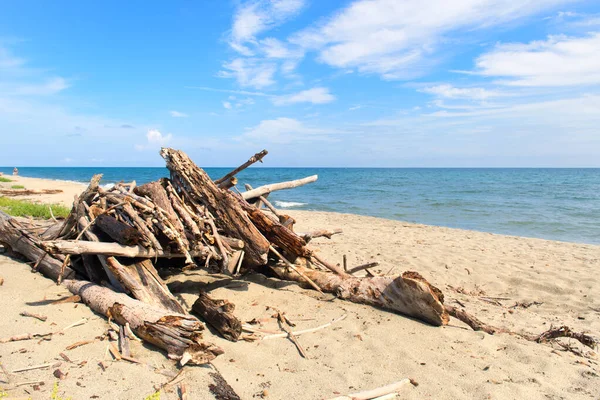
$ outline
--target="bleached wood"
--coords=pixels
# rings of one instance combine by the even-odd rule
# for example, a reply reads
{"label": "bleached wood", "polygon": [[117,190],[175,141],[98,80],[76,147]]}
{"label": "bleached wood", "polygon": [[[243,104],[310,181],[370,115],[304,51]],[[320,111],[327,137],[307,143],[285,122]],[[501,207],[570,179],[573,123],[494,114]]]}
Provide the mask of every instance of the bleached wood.
{"label": "bleached wood", "polygon": [[314,182],[318,179],[318,175],[314,175],[300,179],[277,183],[265,185],[242,193],[242,197],[247,200],[263,196],[272,192],[275,191],[294,188],[308,184]]}

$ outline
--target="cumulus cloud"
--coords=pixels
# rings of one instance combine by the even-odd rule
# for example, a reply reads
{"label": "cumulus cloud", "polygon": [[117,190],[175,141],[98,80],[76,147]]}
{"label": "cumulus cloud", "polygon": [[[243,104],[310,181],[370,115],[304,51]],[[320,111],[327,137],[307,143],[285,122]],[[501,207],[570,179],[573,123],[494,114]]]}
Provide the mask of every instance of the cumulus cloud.
{"label": "cumulus cloud", "polygon": [[180,118],[184,118],[188,117],[188,114],[182,112],[176,111],[175,112],[174,110],[169,112],[172,117]]}
{"label": "cumulus cloud", "polygon": [[225,101],[222,103],[224,108],[227,109],[231,109],[232,107],[231,103],[229,101]]}
{"label": "cumulus cloud", "polygon": [[535,41],[525,44],[521,43],[501,44],[488,53],[482,55],[476,60],[477,72],[483,76],[505,78],[498,83],[514,86],[527,86],[531,87],[589,85],[600,84],[600,33],[594,33],[584,37],[550,36],[546,41]]}
{"label": "cumulus cloud", "polygon": [[164,135],[159,131],[155,129],[148,129],[146,136],[146,143],[140,144],[135,144],[135,149],[139,151],[154,149],[167,145],[172,139],[172,135],[171,133]]}
{"label": "cumulus cloud", "polygon": [[510,0],[469,0],[457,1],[435,0],[429,1],[425,7],[421,0],[357,0],[327,20],[292,36],[290,41],[308,50],[318,50],[320,61],[334,67],[356,69],[361,72],[378,74],[384,78],[391,79],[406,78],[421,73],[446,35],[466,29],[480,29],[512,21],[538,13],[569,1],[565,0],[514,1]]}
{"label": "cumulus cloud", "polygon": [[273,103],[278,106],[289,105],[299,103],[326,104],[332,102],[337,98],[330,93],[328,88],[320,87],[310,89],[289,95],[282,96],[278,96],[273,99]]}

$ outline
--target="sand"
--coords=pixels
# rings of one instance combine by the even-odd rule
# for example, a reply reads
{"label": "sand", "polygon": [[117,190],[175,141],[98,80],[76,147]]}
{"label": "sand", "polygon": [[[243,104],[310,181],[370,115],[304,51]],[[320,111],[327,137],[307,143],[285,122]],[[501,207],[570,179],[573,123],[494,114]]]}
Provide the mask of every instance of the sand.
{"label": "sand", "polygon": [[[213,398],[207,388],[215,367],[244,400],[262,396],[272,399],[321,399],[381,386],[409,376],[419,384],[404,386],[400,399],[510,399],[600,399],[600,370],[597,353],[584,348],[587,358],[505,334],[490,335],[472,331],[453,318],[447,327],[432,327],[409,318],[323,296],[290,283],[255,275],[232,281],[195,271],[169,278],[170,287],[185,304],[192,305],[199,287],[208,288],[216,298],[227,298],[236,303],[236,314],[243,320],[266,319],[263,329],[278,330],[269,306],[279,308],[301,329],[317,326],[347,314],[345,319],[326,329],[299,337],[310,359],[303,359],[287,339],[231,343],[207,331],[205,337],[226,350],[210,367],[185,367],[186,383],[190,399]],[[297,231],[342,227],[345,233],[330,240],[319,238],[312,242],[327,259],[340,261],[346,253],[350,267],[377,259],[381,264],[375,271],[398,273],[408,270],[418,271],[444,292],[449,305],[458,300],[482,320],[517,331],[539,333],[554,325],[565,325],[600,336],[600,246],[540,240],[437,227],[346,214],[290,211],[297,220]],[[0,344],[0,361],[9,371],[31,365],[62,362],[58,368],[69,375],[59,383],[59,395],[76,399],[142,399],[170,378],[155,372],[155,368],[177,371],[174,363],[153,347],[134,343],[133,353],[144,365],[112,360],[106,353],[107,341],[98,341],[67,352],[64,347],[79,340],[92,340],[106,332],[106,321],[82,304],[36,305],[38,301],[67,295],[66,291],[41,275],[31,273],[28,265],[0,255],[0,276],[6,281],[0,288],[0,337],[27,332],[56,331],[84,317],[89,322],[52,337],[51,341],[37,340]],[[48,399],[56,378],[50,368],[13,374],[10,382],[45,381],[37,392],[29,384],[9,391],[10,396]],[[48,200],[69,203],[81,185],[25,179],[25,187],[54,187],[61,184],[65,195]],[[25,310],[49,316],[45,323],[18,315]],[[509,308],[524,301],[543,303],[526,308]],[[161,399],[177,399],[177,392],[161,392]],[[58,355],[63,351],[73,362],[68,364]],[[98,364],[101,360],[108,367],[104,372]],[[495,302],[481,295],[500,299]],[[11,387],[0,381],[0,388]]]}

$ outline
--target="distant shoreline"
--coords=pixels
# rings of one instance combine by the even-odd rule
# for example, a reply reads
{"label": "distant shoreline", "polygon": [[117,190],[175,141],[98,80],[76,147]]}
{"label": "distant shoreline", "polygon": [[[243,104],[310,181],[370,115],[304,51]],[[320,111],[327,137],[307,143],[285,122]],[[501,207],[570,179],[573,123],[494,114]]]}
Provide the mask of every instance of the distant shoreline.
{"label": "distant shoreline", "polygon": [[[280,211],[292,215],[304,215],[303,218],[308,214],[315,216],[320,215],[351,220],[358,219],[364,220],[366,225],[377,224],[383,221],[387,221],[417,227],[424,227],[437,229],[447,231],[450,235],[454,232],[471,232],[477,234],[500,236],[508,238],[551,242],[591,246],[600,248],[600,244],[572,241],[549,239],[536,237],[516,235],[492,232],[474,229],[465,229],[440,225],[426,224],[382,217],[348,212],[321,210],[305,210],[294,208],[288,208],[282,207]],[[39,201],[51,203],[62,203],[67,206],[71,207],[74,196],[80,193],[86,185],[82,182],[43,178],[37,178],[22,176],[4,176],[10,179],[14,179],[14,183],[21,184],[28,188],[35,189],[51,189],[58,188],[64,191],[62,193],[54,195],[34,196],[28,196],[27,199],[35,201]],[[2,183],[3,187],[10,187],[9,183]],[[291,193],[299,189],[293,189]]]}

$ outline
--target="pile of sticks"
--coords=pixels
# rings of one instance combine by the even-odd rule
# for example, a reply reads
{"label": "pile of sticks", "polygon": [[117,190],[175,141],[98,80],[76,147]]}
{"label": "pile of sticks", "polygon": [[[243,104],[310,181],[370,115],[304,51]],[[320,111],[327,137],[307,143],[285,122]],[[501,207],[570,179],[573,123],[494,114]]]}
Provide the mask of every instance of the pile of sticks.
{"label": "pile of sticks", "polygon": [[[317,176],[253,188],[246,185],[246,192],[237,191],[237,173],[263,158],[268,152],[262,151],[220,179],[213,180],[182,151],[163,147],[161,153],[171,176],[142,185],[120,183],[107,190],[99,186],[101,175],[94,176],[88,187],[76,200],[67,219],[52,224],[18,220],[0,212],[0,242],[31,261],[34,269],[63,284],[93,309],[124,326],[128,325],[138,337],[168,351],[169,357],[180,360],[181,364],[204,364],[221,354],[223,350],[202,339],[203,323],[189,313],[173,295],[159,274],[162,268],[205,268],[214,273],[236,275],[250,271],[265,272],[319,291],[333,293],[342,299],[375,306],[412,317],[437,326],[448,323],[448,311],[444,306],[442,293],[414,271],[395,277],[376,276],[356,277],[341,267],[325,260],[308,246],[310,239],[320,236],[330,237],[342,230],[299,233],[294,231],[294,219],[279,212],[267,199],[270,192],[295,187],[316,181]],[[191,311],[218,329],[226,339],[238,340],[243,325],[233,315],[233,303],[225,300],[217,301],[202,293]]]}

